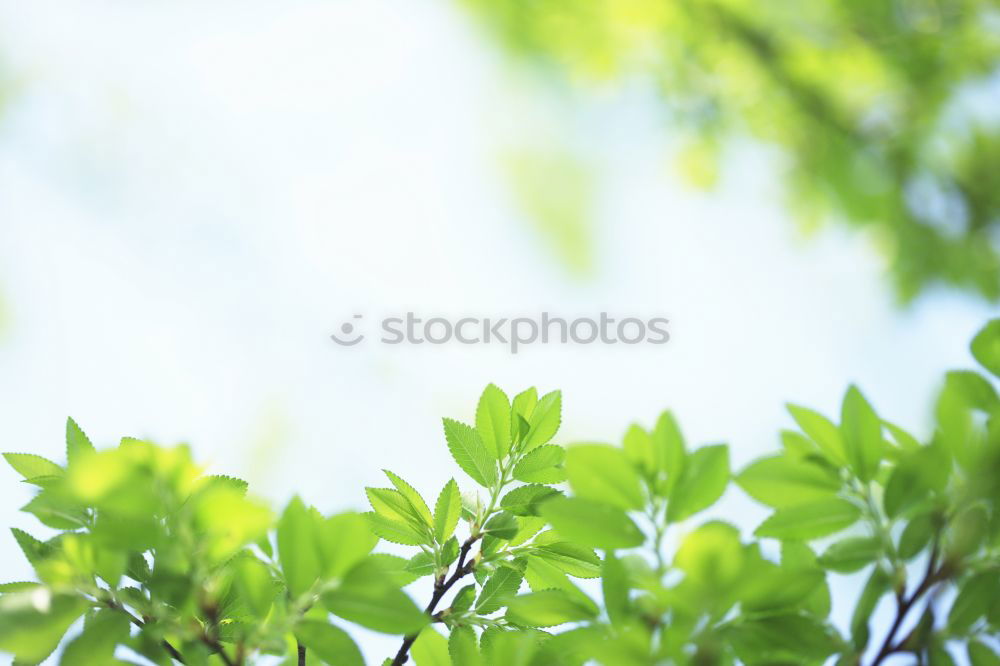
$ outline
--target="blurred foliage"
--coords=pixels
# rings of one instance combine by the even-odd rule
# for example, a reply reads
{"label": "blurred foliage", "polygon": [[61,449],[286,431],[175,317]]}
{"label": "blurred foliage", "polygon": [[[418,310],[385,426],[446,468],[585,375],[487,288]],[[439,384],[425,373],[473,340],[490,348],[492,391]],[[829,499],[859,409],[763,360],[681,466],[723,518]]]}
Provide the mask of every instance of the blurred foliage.
{"label": "blurred foliage", "polygon": [[60,664],[102,666],[121,663],[119,647],[126,647],[155,664],[242,664],[261,655],[285,656],[288,664],[297,664],[300,644],[315,651],[309,663],[363,664],[361,653],[347,633],[329,620],[331,612],[345,620],[384,632],[402,634],[418,630],[428,621],[378,559],[368,554],[378,541],[359,514],[345,513],[326,517],[294,498],[277,520],[263,503],[246,495],[246,483],[227,476],[204,476],[185,446],[169,448],[126,437],[117,448],[98,451],[72,419],[67,424],[67,465],[62,466],[31,453],[7,453],[4,459],[38,492],[23,509],[57,534],[43,541],[17,528],[11,532],[40,581],[0,584],[0,650],[14,654],[18,664],[40,663],[54,651],[69,628],[82,617],[83,629],[63,646]]}
{"label": "blurred foliage", "polygon": [[[722,519],[690,525],[731,488],[730,455],[725,443],[690,448],[674,418],[666,411],[652,429],[630,426],[621,446],[588,442],[565,446],[554,442],[562,421],[562,394],[527,389],[512,398],[492,384],[480,396],[473,425],[444,418],[444,439],[456,464],[478,489],[464,492],[453,478],[444,483],[432,508],[413,486],[386,469],[389,487],[365,489],[372,511],[325,516],[295,497],[277,519],[235,478],[203,475],[185,447],[166,448],[132,438],[99,452],[71,419],[67,425],[67,466],[24,452],[3,455],[37,494],[23,509],[57,534],[43,541],[15,528],[12,533],[40,581],[0,584],[0,650],[14,654],[17,664],[38,664],[65,641],[59,662],[68,666],[122,664],[125,646],[155,664],[240,665],[254,663],[364,665],[361,651],[335,618],[402,638],[398,652],[382,666],[520,666],[758,666],[883,665],[900,654],[932,666],[953,664],[959,651],[975,666],[1000,663],[1000,428],[1000,319],[990,322],[972,341],[971,352],[990,376],[971,370],[949,372],[934,409],[934,434],[923,441],[882,418],[855,386],[844,395],[839,423],[803,406],[788,406],[798,430],[782,432],[782,450],[751,462],[734,480],[746,494],[772,511],[750,536]],[[836,575],[859,572],[867,577],[847,628],[832,623],[830,586]],[[422,611],[401,589],[423,577],[432,580],[430,600]],[[372,552],[379,539],[415,549],[410,557]],[[895,619],[885,628],[871,621],[883,599],[894,606]],[[579,584],[572,579],[600,579],[600,598]]]}
{"label": "blurred foliage", "polygon": [[594,260],[592,224],[593,194],[593,177],[583,161],[566,151],[536,149],[522,150],[510,154],[505,162],[507,179],[525,215],[535,223],[537,230],[558,255],[562,263],[575,275],[584,275],[592,268]]}
{"label": "blurred foliage", "polygon": [[[935,283],[947,283],[997,301],[1000,296],[1000,132],[995,76],[1000,58],[1000,10],[992,0],[813,0],[797,3],[755,3],[748,0],[591,0],[464,0],[512,51],[531,61],[567,71],[573,79],[620,80],[640,76],[653,81],[668,116],[687,131],[689,144],[680,157],[693,183],[710,186],[716,178],[716,162],[727,136],[746,133],[781,147],[788,159],[787,184],[793,208],[810,226],[829,216],[869,229],[877,244],[888,256],[899,296],[907,301]],[[968,114],[963,96],[979,86],[994,99],[989,119]]]}

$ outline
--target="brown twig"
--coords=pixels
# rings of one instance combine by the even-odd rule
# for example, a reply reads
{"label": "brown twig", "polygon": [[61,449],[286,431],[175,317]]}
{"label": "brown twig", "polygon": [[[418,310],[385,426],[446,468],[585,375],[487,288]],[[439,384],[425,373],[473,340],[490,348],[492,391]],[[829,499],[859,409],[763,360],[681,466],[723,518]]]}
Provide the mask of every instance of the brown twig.
{"label": "brown twig", "polygon": [[[131,623],[141,628],[145,627],[146,623],[133,615],[123,606],[110,599],[105,602],[108,607],[112,609],[117,610],[125,614],[129,619]],[[187,664],[180,652],[169,643],[166,639],[161,639],[161,646],[169,655],[174,660],[182,664]]]}
{"label": "brown twig", "polygon": [[[476,535],[468,538],[462,545],[454,572],[447,579],[444,574],[435,581],[433,594],[429,603],[424,612],[433,618],[436,606],[456,582],[473,571],[475,566],[474,562],[466,562],[469,552],[482,535]],[[419,634],[413,634],[405,637],[401,646],[391,663],[392,666],[401,666],[408,661],[408,653]]]}
{"label": "brown twig", "polygon": [[906,641],[895,642],[896,636],[909,612],[919,599],[925,594],[937,583],[945,577],[946,564],[938,570],[939,543],[935,540],[922,581],[907,599],[904,592],[897,594],[897,611],[896,616],[884,640],[882,645],[871,666],[878,666],[883,663],[885,659],[897,652],[902,651],[902,647]]}

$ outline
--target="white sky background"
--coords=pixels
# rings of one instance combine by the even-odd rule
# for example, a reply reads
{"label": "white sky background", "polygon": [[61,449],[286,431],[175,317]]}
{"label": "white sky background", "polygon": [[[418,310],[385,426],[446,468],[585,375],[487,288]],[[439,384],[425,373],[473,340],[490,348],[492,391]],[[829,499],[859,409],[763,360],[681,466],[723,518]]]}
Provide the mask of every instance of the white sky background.
{"label": "white sky background", "polygon": [[[363,506],[362,485],[382,484],[380,468],[395,469],[431,497],[452,476],[472,488],[448,457],[438,419],[444,415],[470,420],[481,387],[493,380],[512,393],[529,385],[564,390],[564,442],[582,438],[616,440],[633,419],[649,424],[669,405],[693,442],[729,441],[737,466],[777,444],[776,431],[790,424],[782,405],[790,399],[835,414],[846,383],[857,382],[884,416],[922,432],[936,382],[945,368],[971,365],[966,343],[990,309],[958,294],[934,293],[904,312],[894,308],[880,260],[861,237],[835,230],[806,241],[797,236],[781,204],[778,177],[764,150],[736,150],[722,188],[707,195],[684,188],[669,167],[669,138],[642,90],[603,91],[567,120],[542,103],[529,103],[491,44],[450,4],[428,0],[326,0],[311,2],[0,1],[0,67],[20,90],[0,121],[0,289],[9,317],[0,337],[0,448],[62,458],[64,418],[72,414],[96,442],[108,445],[125,434],[191,443],[213,471],[242,476],[277,506],[296,491],[326,512]],[[336,347],[326,337],[355,312],[374,318],[407,310],[451,316],[535,316],[539,313],[668,316],[673,340],[663,347],[532,346],[513,357],[500,347]],[[509,197],[497,160],[506,143],[565,122],[587,137],[583,149],[600,171],[597,271],[590,280],[572,279],[560,268]],[[45,533],[16,509],[30,498],[11,472],[0,472],[0,523]],[[31,576],[12,538],[0,535],[0,568],[6,581]],[[731,490],[726,515],[745,515],[749,526],[763,514]],[[372,663],[397,642],[366,634],[362,645]],[[846,578],[834,615],[846,618],[856,582]]]}

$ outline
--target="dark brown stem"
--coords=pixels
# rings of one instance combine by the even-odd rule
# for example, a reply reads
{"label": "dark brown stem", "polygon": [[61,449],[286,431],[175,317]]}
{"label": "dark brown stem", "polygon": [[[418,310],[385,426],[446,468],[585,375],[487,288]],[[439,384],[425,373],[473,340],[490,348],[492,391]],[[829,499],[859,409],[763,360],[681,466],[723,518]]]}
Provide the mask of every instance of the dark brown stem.
{"label": "dark brown stem", "polygon": [[909,612],[919,599],[938,582],[945,577],[946,564],[937,570],[937,563],[939,552],[939,546],[937,541],[934,542],[925,573],[921,582],[911,595],[907,598],[904,591],[897,595],[897,613],[880,649],[870,666],[880,666],[889,656],[902,650],[905,641],[895,642],[896,636]]}
{"label": "dark brown stem", "polygon": [[297,644],[298,666],[305,666],[307,653],[306,652],[306,647],[299,643]]}
{"label": "dark brown stem", "polygon": [[[434,618],[434,612],[438,604],[446,593],[452,588],[456,582],[473,571],[475,566],[474,562],[466,562],[469,552],[482,535],[476,535],[468,538],[462,545],[454,572],[447,578],[443,574],[435,582],[433,595],[425,610],[426,614]],[[401,666],[408,661],[408,652],[417,638],[418,634],[413,634],[405,637],[399,650],[392,661],[390,666]]]}

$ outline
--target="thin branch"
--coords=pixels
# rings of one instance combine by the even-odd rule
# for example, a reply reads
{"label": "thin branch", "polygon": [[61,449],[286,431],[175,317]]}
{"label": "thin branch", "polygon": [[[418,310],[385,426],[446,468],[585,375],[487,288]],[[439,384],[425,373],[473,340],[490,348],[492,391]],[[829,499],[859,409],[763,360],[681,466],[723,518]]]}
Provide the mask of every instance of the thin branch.
{"label": "thin branch", "polygon": [[[145,623],[141,620],[130,613],[125,607],[110,599],[105,602],[109,608],[120,611],[128,617],[131,623],[141,628],[145,627]],[[171,658],[182,664],[187,664],[180,652],[169,643],[166,639],[161,639],[161,645]]]}
{"label": "thin branch", "polygon": [[227,666],[239,666],[229,656],[224,647],[218,639],[218,632],[219,620],[217,608],[213,605],[208,605],[203,607],[203,611],[208,619],[212,634],[203,631],[201,637],[201,641],[208,647],[218,654]]}
{"label": "thin branch", "polygon": [[298,666],[306,666],[306,655],[307,657],[306,647],[300,643],[297,643]]}
{"label": "thin branch", "polygon": [[[438,604],[446,593],[453,587],[456,582],[473,571],[475,567],[475,562],[466,562],[470,551],[474,544],[480,539],[482,535],[475,535],[468,538],[462,545],[455,569],[451,576],[447,578],[442,574],[435,582],[433,595],[425,610],[426,614],[434,618],[434,612]],[[401,666],[408,661],[408,652],[417,638],[418,634],[414,634],[405,637],[399,650],[391,662],[392,666]]]}
{"label": "thin branch", "polygon": [[935,539],[924,576],[920,583],[908,599],[903,592],[897,595],[897,613],[892,625],[884,640],[882,645],[871,666],[879,666],[891,655],[900,651],[905,641],[895,642],[896,636],[909,612],[919,599],[938,582],[943,578],[945,566],[937,570],[937,564],[939,553],[939,542]]}

